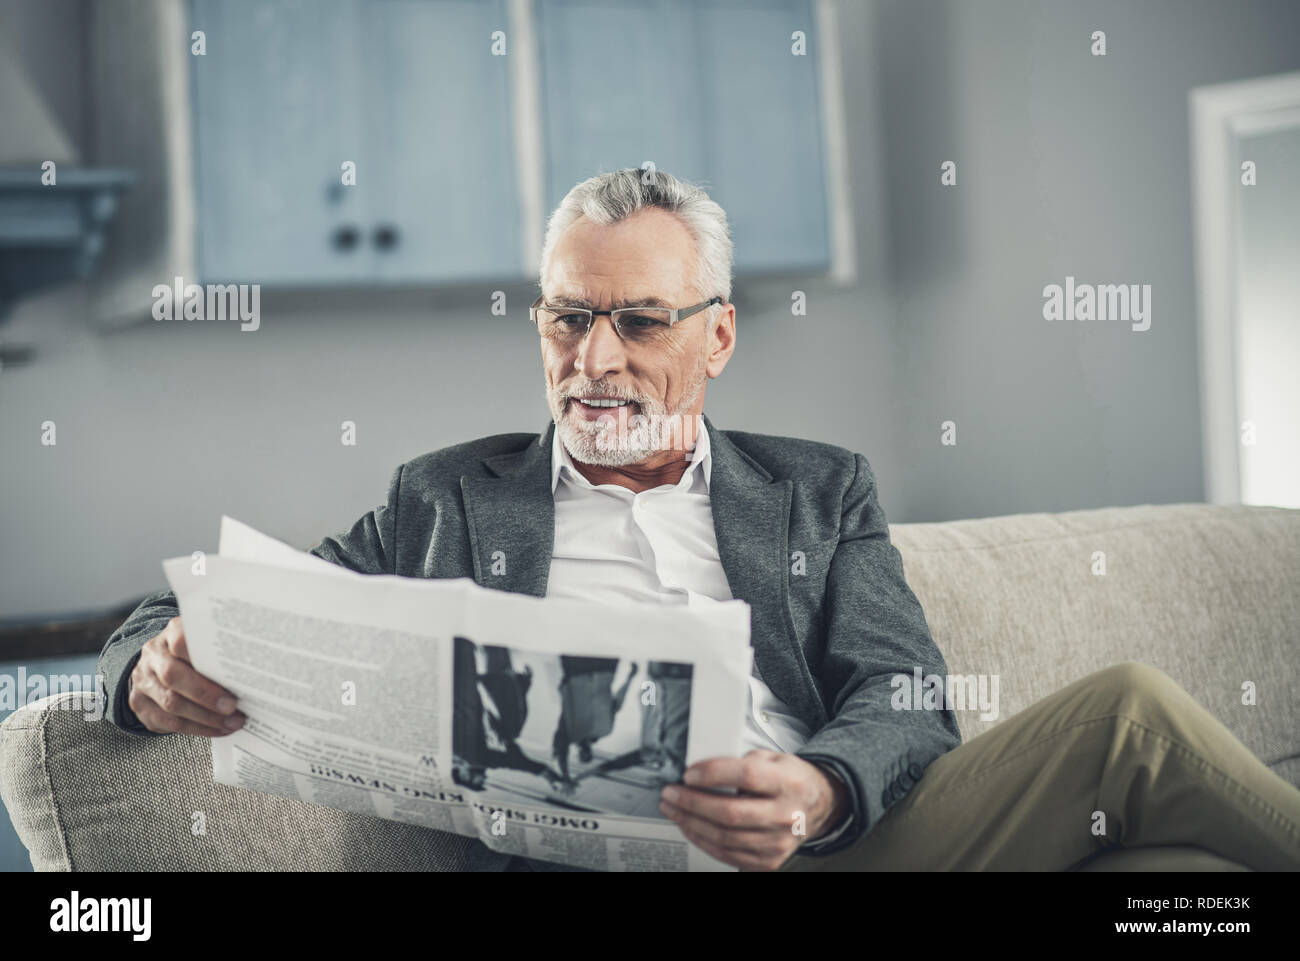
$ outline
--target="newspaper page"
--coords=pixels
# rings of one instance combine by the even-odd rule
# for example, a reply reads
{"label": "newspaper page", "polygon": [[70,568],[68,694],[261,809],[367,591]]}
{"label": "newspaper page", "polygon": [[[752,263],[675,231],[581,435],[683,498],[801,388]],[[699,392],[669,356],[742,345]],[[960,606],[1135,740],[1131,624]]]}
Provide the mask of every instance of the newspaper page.
{"label": "newspaper page", "polygon": [[163,562],[178,601],[195,669],[235,693],[247,721],[238,732],[211,741],[216,782],[479,838],[493,850],[597,870],[732,870],[686,841],[674,823],[658,813],[659,791],[698,759],[740,755],[751,661],[748,606],[739,600],[699,607],[593,603],[538,598],[484,588],[472,581],[358,575],[223,518],[219,554],[199,561],[184,556]]}

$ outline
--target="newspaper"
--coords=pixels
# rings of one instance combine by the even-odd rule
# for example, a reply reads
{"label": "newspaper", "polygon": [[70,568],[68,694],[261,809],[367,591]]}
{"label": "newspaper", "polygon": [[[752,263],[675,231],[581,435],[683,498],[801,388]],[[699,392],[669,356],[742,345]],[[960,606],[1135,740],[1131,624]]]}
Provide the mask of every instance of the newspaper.
{"label": "newspaper", "polygon": [[224,516],[217,557],[167,559],[163,567],[180,606],[193,666],[236,695],[247,722],[238,732],[211,740],[215,782],[478,838],[495,851],[598,870],[732,870],[692,845],[658,809],[660,789],[698,759],[741,754],[751,654],[748,605],[741,601],[689,606],[585,603],[490,590],[472,581],[361,575],[281,543]]}

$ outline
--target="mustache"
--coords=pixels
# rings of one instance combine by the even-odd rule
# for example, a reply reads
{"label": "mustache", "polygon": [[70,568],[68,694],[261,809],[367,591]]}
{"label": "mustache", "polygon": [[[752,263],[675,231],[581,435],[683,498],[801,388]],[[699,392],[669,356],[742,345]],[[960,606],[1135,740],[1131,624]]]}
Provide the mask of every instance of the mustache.
{"label": "mustache", "polygon": [[561,400],[568,400],[584,396],[598,396],[634,402],[644,406],[646,398],[639,393],[619,388],[613,385],[604,384],[600,382],[593,382],[588,384],[567,387],[557,391]]}

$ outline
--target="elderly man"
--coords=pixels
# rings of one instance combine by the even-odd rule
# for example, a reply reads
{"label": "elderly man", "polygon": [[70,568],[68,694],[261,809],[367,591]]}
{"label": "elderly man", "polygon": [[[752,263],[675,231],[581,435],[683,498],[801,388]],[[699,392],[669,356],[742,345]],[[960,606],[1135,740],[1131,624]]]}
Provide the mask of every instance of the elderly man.
{"label": "elderly man", "polygon": [[[1251,867],[1300,868],[1300,792],[1276,776],[1164,674],[1143,665],[1119,664],[1053,694],[964,746],[942,690],[905,710],[895,703],[896,679],[948,673],[890,540],[871,469],[862,454],[804,440],[719,430],[703,414],[706,384],[721,375],[736,348],[736,315],[730,299],[732,249],[725,213],[702,190],[665,174],[626,169],[592,178],[571,190],[549,221],[541,262],[541,295],[532,307],[553,421],[542,434],[494,435],[422,456],[396,469],[385,504],[312,549],[317,556],[364,573],[443,578],[471,576],[484,586],[540,596],[704,605],[741,597],[751,605],[753,658],[743,755],[701,760],[663,790],[661,809],[704,851],[738,868],[1069,868],[1115,845],[1151,848],[1149,867],[1160,867],[1159,845],[1198,845]],[[190,667],[174,598],[166,592],[148,598],[108,642],[101,658],[114,722],[133,732],[219,736],[242,723],[232,697]],[[517,870],[547,866],[491,852],[477,841],[466,867]],[[507,558],[506,573],[494,574],[497,551]]]}

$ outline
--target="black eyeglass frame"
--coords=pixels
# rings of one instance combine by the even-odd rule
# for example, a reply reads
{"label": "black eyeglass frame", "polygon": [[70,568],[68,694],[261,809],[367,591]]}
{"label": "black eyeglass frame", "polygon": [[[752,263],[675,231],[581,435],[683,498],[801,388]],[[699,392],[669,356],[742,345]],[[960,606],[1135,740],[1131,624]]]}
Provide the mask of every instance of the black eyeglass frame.
{"label": "black eyeglass frame", "polygon": [[678,323],[709,307],[726,303],[722,297],[716,296],[702,303],[683,308],[667,308],[647,305],[621,308],[610,310],[592,310],[584,308],[543,304],[544,296],[539,296],[529,308],[531,322],[538,327],[537,310],[543,307],[556,311],[568,311],[572,313],[587,315],[587,326],[583,334],[584,338],[590,331],[596,315],[608,315],[620,339],[625,339],[618,318],[614,315],[629,314],[649,310],[668,311],[670,318],[667,323],[670,330]]}

